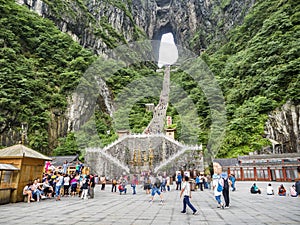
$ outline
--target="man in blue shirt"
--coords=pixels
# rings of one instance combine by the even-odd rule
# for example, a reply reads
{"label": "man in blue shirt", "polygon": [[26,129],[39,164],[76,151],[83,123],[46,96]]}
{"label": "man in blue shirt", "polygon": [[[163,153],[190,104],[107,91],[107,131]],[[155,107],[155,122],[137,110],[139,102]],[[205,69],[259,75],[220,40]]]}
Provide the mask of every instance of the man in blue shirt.
{"label": "man in blue shirt", "polygon": [[178,173],[177,178],[177,183],[176,190],[179,190],[177,189],[181,190],[182,177],[181,173]]}

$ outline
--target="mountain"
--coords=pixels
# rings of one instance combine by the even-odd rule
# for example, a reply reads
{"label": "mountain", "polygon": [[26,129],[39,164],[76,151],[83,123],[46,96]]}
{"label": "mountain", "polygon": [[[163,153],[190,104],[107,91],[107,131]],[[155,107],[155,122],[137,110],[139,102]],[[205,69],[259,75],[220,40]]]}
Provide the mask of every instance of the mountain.
{"label": "mountain", "polygon": [[[164,0],[105,0],[101,1],[87,0],[64,1],[60,0],[26,0],[8,1],[0,0],[1,24],[1,67],[0,76],[1,82],[0,139],[2,147],[13,144],[21,139],[22,126],[26,134],[28,145],[49,155],[55,149],[62,154],[63,149],[79,151],[80,146],[75,145],[74,134],[76,127],[81,126],[85,120],[83,114],[71,110],[76,107],[84,110],[84,103],[72,94],[84,72],[95,61],[96,55],[106,56],[109,50],[130,42],[146,40],[160,40],[163,33],[170,32],[174,35],[175,43],[193,52],[206,62],[217,80],[225,98],[227,117],[226,135],[218,156],[227,157],[245,154],[252,151],[299,152],[299,64],[299,5],[297,1],[253,0],[202,0],[196,1]],[[108,90],[98,99],[99,109],[96,113],[97,131],[106,144],[116,138],[112,125],[111,111],[106,97],[113,99],[130,83],[150,74],[160,76],[154,71],[158,68],[150,62],[121,69],[102,84],[102,90]],[[192,78],[181,71],[175,71],[172,80],[180,84],[194,102],[200,122],[199,143],[207,144],[210,133],[211,119],[210,108],[205,95]],[[142,105],[150,102],[157,103],[157,98],[143,98],[133,108],[129,117],[131,129],[140,133],[151,119],[151,114],[144,111]],[[180,116],[172,104],[167,111],[179,128],[181,125]],[[153,46],[156,58],[158,54],[158,46]]]}

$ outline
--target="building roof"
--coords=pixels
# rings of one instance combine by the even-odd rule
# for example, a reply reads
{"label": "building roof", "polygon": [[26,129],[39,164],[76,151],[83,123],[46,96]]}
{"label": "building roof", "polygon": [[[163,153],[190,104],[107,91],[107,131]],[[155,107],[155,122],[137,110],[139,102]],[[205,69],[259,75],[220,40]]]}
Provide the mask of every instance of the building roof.
{"label": "building roof", "polygon": [[17,168],[14,166],[10,164],[4,164],[0,163],[0,170],[4,170],[8,171],[15,170],[19,170],[19,168]]}
{"label": "building roof", "polygon": [[243,156],[239,156],[238,159],[239,160],[247,160],[264,159],[269,159],[276,158],[280,159],[291,158],[300,158],[300,153],[284,153],[280,154],[255,154]]}
{"label": "building roof", "polygon": [[218,159],[214,159],[213,162],[217,162],[218,163],[222,166],[228,167],[229,166],[237,166],[238,164],[238,159],[236,158],[222,158]]}
{"label": "building roof", "polygon": [[73,165],[75,165],[77,161],[80,162],[78,158],[78,155],[74,155],[72,156],[57,156],[51,157],[52,159],[52,163],[55,167],[62,166],[65,161],[68,161],[69,165],[75,164]]}
{"label": "building roof", "polygon": [[53,160],[51,158],[44,155],[23,145],[19,144],[12,146],[2,149],[0,149],[0,158],[20,158],[25,157],[32,158],[41,159],[49,161]]}

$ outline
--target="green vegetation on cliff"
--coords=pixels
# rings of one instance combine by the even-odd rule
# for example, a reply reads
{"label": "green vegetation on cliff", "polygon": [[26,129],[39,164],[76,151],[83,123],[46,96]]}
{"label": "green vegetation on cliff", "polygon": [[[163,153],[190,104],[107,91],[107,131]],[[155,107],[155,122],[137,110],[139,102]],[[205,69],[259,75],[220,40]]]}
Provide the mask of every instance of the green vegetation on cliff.
{"label": "green vegetation on cliff", "polygon": [[300,6],[297,1],[289,0],[258,0],[251,11],[245,18],[243,24],[232,30],[228,36],[229,41],[222,46],[218,51],[214,52],[208,49],[202,56],[218,79],[225,97],[228,120],[227,132],[225,140],[219,153],[220,157],[228,157],[246,154],[252,151],[259,151],[263,147],[267,146],[268,142],[264,137],[264,126],[269,112],[289,101],[299,104],[300,100],[300,57]]}
{"label": "green vegetation on cliff", "polygon": [[1,128],[0,133],[2,134],[12,129],[20,129],[22,123],[28,123],[28,140],[30,146],[44,153],[49,153],[49,131],[50,115],[53,113],[58,115],[66,110],[67,102],[67,98],[77,84],[78,80],[95,58],[91,53],[72,40],[70,36],[59,31],[55,25],[50,20],[44,19],[24,7],[18,5],[12,0],[0,0],[0,13],[1,17],[0,22],[0,83],[1,87],[0,92],[0,120]]}

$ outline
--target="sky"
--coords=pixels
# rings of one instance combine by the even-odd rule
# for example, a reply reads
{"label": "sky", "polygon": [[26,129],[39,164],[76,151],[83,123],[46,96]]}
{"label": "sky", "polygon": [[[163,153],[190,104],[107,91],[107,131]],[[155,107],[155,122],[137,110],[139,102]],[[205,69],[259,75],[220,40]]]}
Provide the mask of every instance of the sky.
{"label": "sky", "polygon": [[178,53],[177,48],[175,44],[173,34],[171,33],[165,33],[167,34],[163,34],[162,37],[159,52],[159,54],[158,65],[160,69],[163,65],[169,64],[173,64],[177,61],[178,57]]}

